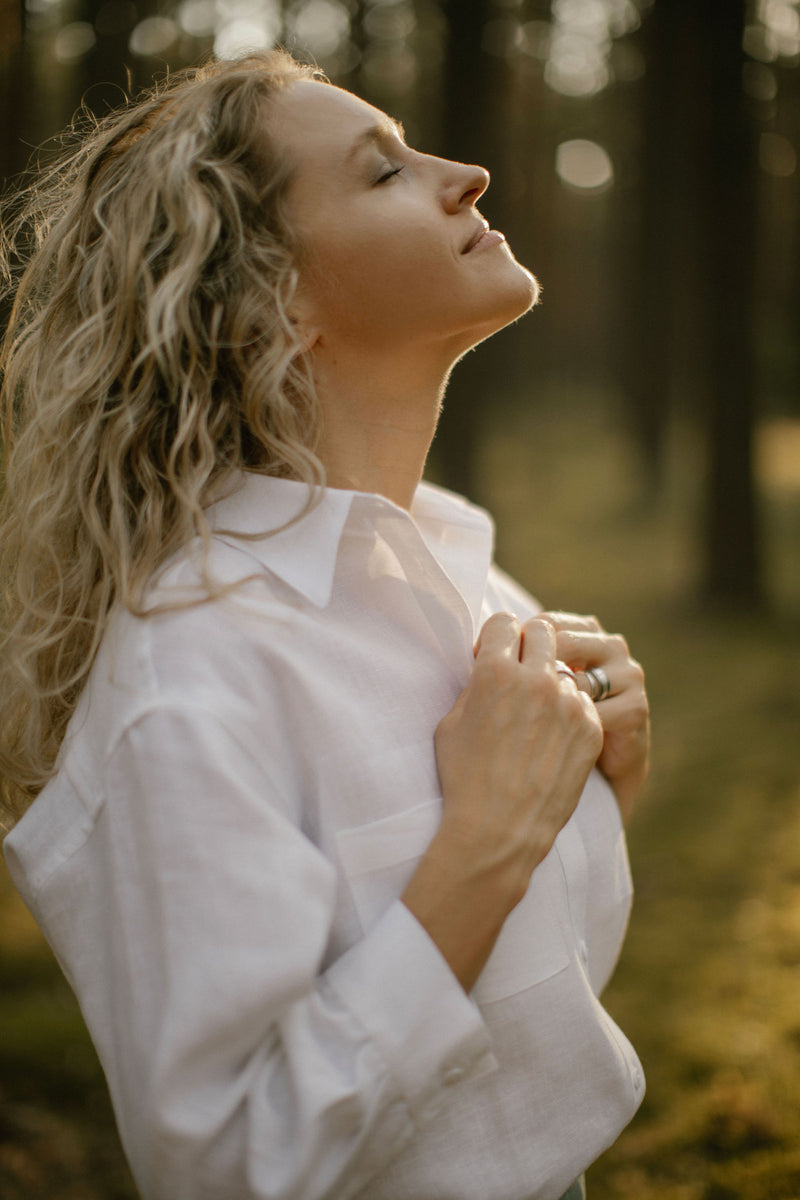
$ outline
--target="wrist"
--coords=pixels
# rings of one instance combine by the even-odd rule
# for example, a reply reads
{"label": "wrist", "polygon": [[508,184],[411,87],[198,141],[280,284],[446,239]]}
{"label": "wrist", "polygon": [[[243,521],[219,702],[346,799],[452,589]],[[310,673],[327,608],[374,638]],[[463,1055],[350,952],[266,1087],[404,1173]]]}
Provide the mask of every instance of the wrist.
{"label": "wrist", "polygon": [[470,839],[443,822],[402,896],[402,900],[429,935],[467,992],[474,986],[508,915],[525,894],[532,869],[527,869],[519,857],[499,856],[492,862],[487,855],[477,855]]}

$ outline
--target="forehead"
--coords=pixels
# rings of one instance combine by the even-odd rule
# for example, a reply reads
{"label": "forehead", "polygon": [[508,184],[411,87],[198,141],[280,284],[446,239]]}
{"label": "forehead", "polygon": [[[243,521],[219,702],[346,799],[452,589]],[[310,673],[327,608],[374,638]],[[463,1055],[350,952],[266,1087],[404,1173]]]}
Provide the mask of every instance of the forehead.
{"label": "forehead", "polygon": [[309,158],[319,162],[320,157],[338,160],[360,134],[378,124],[390,128],[392,123],[386,115],[355,95],[340,88],[314,80],[299,80],[277,95],[273,100],[270,116],[270,128],[272,135],[300,169]]}

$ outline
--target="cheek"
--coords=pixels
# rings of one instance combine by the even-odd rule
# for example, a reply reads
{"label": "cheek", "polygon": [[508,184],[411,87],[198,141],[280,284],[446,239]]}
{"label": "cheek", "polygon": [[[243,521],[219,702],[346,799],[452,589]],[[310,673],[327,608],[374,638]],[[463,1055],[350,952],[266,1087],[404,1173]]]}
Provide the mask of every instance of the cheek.
{"label": "cheek", "polygon": [[376,320],[389,309],[398,316],[409,306],[418,311],[439,289],[452,293],[453,287],[452,268],[448,256],[441,248],[422,239],[398,238],[384,232],[377,234],[362,233],[357,239],[335,240],[320,250],[316,258],[317,282],[329,310],[336,309],[340,318],[347,312],[354,318]]}

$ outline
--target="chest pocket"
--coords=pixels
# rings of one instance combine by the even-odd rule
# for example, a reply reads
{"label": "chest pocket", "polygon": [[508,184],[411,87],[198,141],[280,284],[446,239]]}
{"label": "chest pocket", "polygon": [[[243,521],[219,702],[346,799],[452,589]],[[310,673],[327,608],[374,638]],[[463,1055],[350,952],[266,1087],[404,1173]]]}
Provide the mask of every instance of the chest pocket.
{"label": "chest pocket", "polygon": [[[565,880],[558,854],[553,850],[536,869],[525,896],[507,918],[490,957],[472,993],[477,1003],[486,1004],[505,999],[548,979],[565,969],[570,963],[569,922]],[[399,898],[438,827],[441,815],[441,799],[435,799],[376,821],[339,831],[336,836],[337,853],[352,895],[362,929],[366,933],[389,906]]]}

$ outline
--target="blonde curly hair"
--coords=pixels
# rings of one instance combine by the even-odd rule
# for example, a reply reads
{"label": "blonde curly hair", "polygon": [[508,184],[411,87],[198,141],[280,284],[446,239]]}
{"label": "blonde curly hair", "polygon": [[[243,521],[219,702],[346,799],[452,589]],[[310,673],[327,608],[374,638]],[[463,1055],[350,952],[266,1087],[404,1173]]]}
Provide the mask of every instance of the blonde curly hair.
{"label": "blonde curly hair", "polygon": [[325,78],[283,51],[272,51],[175,74],[115,114],[66,135],[71,148],[12,198],[4,220],[0,260],[5,293],[17,292],[0,359],[5,476],[0,515],[0,822],[9,828],[51,776],[61,742],[115,603],[141,615],[147,582],[170,554],[199,534],[209,544],[203,509],[241,469],[321,483],[324,475],[316,454],[319,418],[311,375],[288,316],[302,256],[282,207],[292,169],[268,139],[269,98],[299,78]]}

